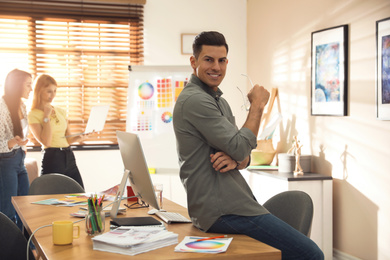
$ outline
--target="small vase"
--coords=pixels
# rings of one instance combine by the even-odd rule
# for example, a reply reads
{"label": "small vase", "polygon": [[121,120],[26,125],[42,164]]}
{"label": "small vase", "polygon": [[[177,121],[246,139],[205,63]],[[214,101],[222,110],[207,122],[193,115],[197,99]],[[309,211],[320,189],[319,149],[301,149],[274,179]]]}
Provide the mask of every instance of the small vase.
{"label": "small vase", "polygon": [[251,165],[270,165],[272,162],[274,158],[276,152],[273,146],[272,139],[267,139],[269,140],[258,140],[256,149],[252,150],[251,156],[252,155],[251,161]]}

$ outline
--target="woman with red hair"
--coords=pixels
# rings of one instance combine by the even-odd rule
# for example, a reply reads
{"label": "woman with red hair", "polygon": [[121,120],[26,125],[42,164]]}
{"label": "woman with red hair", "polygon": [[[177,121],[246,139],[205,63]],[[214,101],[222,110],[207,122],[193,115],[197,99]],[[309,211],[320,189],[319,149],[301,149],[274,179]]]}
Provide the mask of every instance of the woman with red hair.
{"label": "woman with red hair", "polygon": [[28,132],[27,113],[25,104],[22,102],[22,98],[27,99],[32,89],[32,78],[31,74],[21,70],[14,69],[7,75],[4,86],[4,94],[0,101],[0,210],[12,220],[22,229],[23,225],[20,219],[17,215],[11,201],[12,196],[28,195],[29,181],[27,172],[24,163],[26,153],[25,146],[28,141],[27,136]]}

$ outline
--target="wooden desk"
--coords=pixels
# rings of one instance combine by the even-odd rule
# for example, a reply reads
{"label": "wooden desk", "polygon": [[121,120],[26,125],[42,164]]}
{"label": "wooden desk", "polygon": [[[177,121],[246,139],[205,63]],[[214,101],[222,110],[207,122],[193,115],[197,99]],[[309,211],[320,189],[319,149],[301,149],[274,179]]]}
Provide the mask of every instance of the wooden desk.
{"label": "wooden desk", "polygon": [[[99,251],[92,249],[92,241],[85,231],[85,221],[78,222],[80,229],[80,238],[74,240],[72,245],[60,246],[53,245],[52,240],[52,231],[51,227],[42,228],[35,233],[33,240],[39,253],[44,259],[55,260],[82,259],[92,259],[96,260],[103,259],[141,259],[145,260],[150,259],[201,259],[205,258],[224,259],[238,259],[245,258],[246,260],[253,259],[259,260],[263,259],[272,260],[277,260],[281,259],[281,252],[274,248],[244,235],[230,235],[234,238],[226,253],[216,254],[192,253],[182,253],[174,252],[174,245],[158,249],[145,253],[139,254],[135,256],[130,256]],[[61,207],[31,204],[33,202],[51,198],[63,198],[65,195],[39,195],[35,196],[26,196],[12,197],[12,202],[23,223],[29,234],[33,232],[39,227],[50,224],[54,221],[59,220],[69,220],[76,221],[81,219],[72,217],[69,214],[78,210],[78,207]],[[179,243],[186,235],[197,236],[215,236],[215,234],[201,232],[191,224],[187,223],[185,224],[171,224],[166,226],[168,230],[178,234]],[[164,208],[168,211],[178,212],[188,218],[187,209],[164,198]],[[126,216],[146,216],[149,208],[127,210]],[[106,232],[109,228],[110,217],[106,217]]]}

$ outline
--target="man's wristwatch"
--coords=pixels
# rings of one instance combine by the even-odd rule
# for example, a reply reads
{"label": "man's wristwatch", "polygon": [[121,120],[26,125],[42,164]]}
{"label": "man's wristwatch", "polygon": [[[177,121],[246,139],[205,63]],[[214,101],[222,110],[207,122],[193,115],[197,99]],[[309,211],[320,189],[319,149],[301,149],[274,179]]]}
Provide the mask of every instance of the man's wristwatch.
{"label": "man's wristwatch", "polygon": [[45,117],[44,119],[43,117],[43,122],[46,123],[47,123],[51,120],[47,117]]}

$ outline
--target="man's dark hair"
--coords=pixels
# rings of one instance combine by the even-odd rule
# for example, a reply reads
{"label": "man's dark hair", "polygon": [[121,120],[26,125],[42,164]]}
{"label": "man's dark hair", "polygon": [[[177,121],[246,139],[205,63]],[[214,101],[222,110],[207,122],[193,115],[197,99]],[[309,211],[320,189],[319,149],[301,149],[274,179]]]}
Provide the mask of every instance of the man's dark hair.
{"label": "man's dark hair", "polygon": [[225,46],[227,53],[228,51],[228,45],[226,42],[224,35],[218,32],[214,31],[204,31],[197,35],[194,40],[192,47],[193,47],[193,55],[197,60],[202,49],[203,44],[204,45],[215,46]]}

